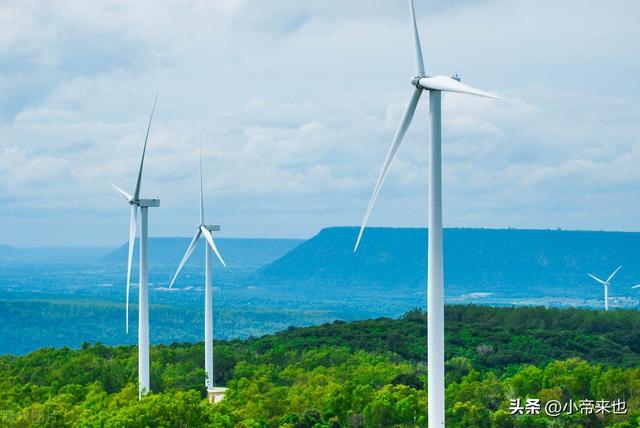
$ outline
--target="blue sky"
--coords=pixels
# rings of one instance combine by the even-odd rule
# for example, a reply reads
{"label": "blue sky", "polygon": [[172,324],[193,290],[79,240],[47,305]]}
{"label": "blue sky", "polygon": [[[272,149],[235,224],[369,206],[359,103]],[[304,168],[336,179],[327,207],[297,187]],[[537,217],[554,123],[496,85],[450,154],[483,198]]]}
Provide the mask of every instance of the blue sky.
{"label": "blue sky", "polygon": [[[409,92],[414,70],[405,0],[299,2],[294,0],[128,1],[63,1],[49,6],[37,1],[8,1],[0,5],[0,181],[0,243],[19,245],[117,245],[127,239],[128,209],[108,185],[112,182],[130,191],[133,186],[147,118],[156,91],[161,92],[151,134],[142,195],[161,197],[162,207],[151,212],[150,234],[158,236],[190,236],[197,219],[197,157],[199,141],[204,144],[207,217],[223,224],[222,236],[309,237],[325,226],[359,224]],[[640,57],[638,50],[640,4],[634,1],[580,2],[477,0],[439,2],[415,0],[428,74],[460,74],[464,82],[502,95],[501,102],[449,94],[444,97],[444,226],[640,230]],[[426,225],[427,103],[424,98],[371,217],[370,225],[419,226]]]}

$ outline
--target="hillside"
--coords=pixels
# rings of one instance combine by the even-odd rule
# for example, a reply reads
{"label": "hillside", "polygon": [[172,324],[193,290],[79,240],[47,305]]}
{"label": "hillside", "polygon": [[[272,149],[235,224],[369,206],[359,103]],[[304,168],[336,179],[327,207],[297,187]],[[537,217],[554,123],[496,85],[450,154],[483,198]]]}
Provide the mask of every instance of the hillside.
{"label": "hillside", "polygon": [[[581,296],[586,292],[598,296],[602,294],[601,287],[587,276],[588,271],[604,278],[619,265],[623,266],[611,288],[612,295],[635,295],[628,288],[640,281],[640,233],[499,229],[456,229],[444,229],[445,284],[447,294],[479,292],[489,292],[515,297],[543,293],[548,295]],[[345,284],[364,287],[380,286],[398,289],[424,290],[426,274],[426,229],[396,228],[367,228],[358,252],[354,254],[353,249],[358,229],[353,227],[326,228],[284,256],[261,269],[257,275],[263,282],[295,281],[299,284],[321,284],[325,287],[341,288]]]}
{"label": "hillside", "polygon": [[[640,311],[620,310],[609,313],[601,311],[582,309],[550,309],[539,307],[525,307],[503,308],[469,305],[446,305],[445,310],[446,358],[467,357],[478,370],[494,370],[501,372],[514,365],[529,364],[541,366],[552,360],[579,357],[591,362],[631,368],[640,366]],[[396,353],[404,359],[417,362],[426,360],[426,314],[417,310],[406,313],[401,319],[382,318],[347,323],[338,321],[320,326],[293,329],[273,335],[265,336],[256,341],[257,350],[264,351],[277,348],[279,352],[313,349],[324,346],[347,346],[354,351],[383,349]],[[487,348],[482,352],[477,352],[480,346]]]}
{"label": "hillside", "polygon": [[[138,402],[136,388],[136,350],[130,346],[109,347],[85,344],[80,350],[42,349],[22,357],[0,356],[0,409],[7,427],[75,426],[104,427],[291,427],[320,428],[361,427],[426,427],[424,312],[414,311],[397,320],[385,318],[350,323],[336,322],[314,327],[292,329],[256,339],[215,342],[216,383],[229,388],[225,399],[214,407],[204,399],[202,343],[151,347],[151,382],[153,393]],[[447,427],[541,427],[545,426],[632,427],[640,423],[640,336],[640,315],[635,311],[604,312],[574,309],[513,308],[507,309],[470,306],[446,307],[447,367],[446,377]],[[620,398],[627,405],[624,414],[571,412],[552,417],[544,412],[544,404],[551,400],[580,402],[585,399],[613,401]],[[511,415],[509,407],[511,398],[539,397],[543,409],[539,415]]]}
{"label": "hillside", "polygon": [[[245,238],[215,238],[216,244],[229,268],[256,269],[281,257],[304,241],[297,239],[267,239]],[[192,238],[174,237],[176,238],[149,238],[149,259],[151,264],[163,264],[178,265]],[[126,263],[128,250],[128,243],[123,245],[103,258],[104,262]],[[199,243],[190,259],[190,263],[200,265],[204,263],[203,241]],[[138,254],[138,240],[136,240],[133,259],[137,260]]]}

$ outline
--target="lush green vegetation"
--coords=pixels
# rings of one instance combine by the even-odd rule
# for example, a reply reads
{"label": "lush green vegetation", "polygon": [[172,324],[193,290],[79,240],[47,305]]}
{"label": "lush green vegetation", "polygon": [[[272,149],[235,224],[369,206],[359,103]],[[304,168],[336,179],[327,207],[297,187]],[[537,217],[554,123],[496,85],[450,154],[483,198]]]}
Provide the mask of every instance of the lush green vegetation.
{"label": "lush green vegetation", "polygon": [[[216,382],[229,388],[226,398],[219,405],[210,405],[205,398],[202,343],[152,347],[151,374],[153,393],[138,402],[136,389],[137,355],[134,347],[124,346],[85,345],[80,349],[42,349],[26,356],[0,356],[0,426],[157,427],[276,427],[400,427],[426,426],[425,314],[414,310],[398,320],[381,319],[348,323],[341,322],[284,331],[276,335],[215,343]],[[640,315],[634,311],[549,310],[541,308],[497,308],[452,305],[447,308],[447,426],[472,427],[542,427],[546,426],[633,427],[640,425]],[[542,405],[550,400],[626,400],[627,415],[581,414],[578,410],[555,418],[545,414],[511,416],[510,399],[540,398]]]}

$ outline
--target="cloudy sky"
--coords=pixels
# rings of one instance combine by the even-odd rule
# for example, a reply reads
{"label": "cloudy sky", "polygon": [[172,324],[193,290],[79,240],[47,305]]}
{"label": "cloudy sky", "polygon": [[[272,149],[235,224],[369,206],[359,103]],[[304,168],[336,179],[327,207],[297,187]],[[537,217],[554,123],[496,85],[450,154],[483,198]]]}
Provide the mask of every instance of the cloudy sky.
{"label": "cloudy sky", "polygon": [[[142,195],[161,197],[162,207],[151,212],[150,234],[158,236],[190,236],[197,219],[197,156],[200,140],[204,146],[207,216],[222,223],[224,237],[309,237],[325,226],[359,224],[411,87],[414,68],[405,0],[301,1],[297,0],[81,1],[2,1],[0,12],[0,243],[16,245],[117,245],[127,240],[128,208],[109,186],[111,182],[132,191],[148,115],[155,95],[159,91],[157,113],[152,127]],[[444,226],[640,230],[640,25],[640,4],[636,0],[603,2],[532,0],[415,1],[428,74],[460,74],[464,82],[502,95],[500,102],[450,94],[444,95]],[[426,225],[427,177],[427,98],[423,98],[417,114],[372,215],[370,225],[421,226]]]}

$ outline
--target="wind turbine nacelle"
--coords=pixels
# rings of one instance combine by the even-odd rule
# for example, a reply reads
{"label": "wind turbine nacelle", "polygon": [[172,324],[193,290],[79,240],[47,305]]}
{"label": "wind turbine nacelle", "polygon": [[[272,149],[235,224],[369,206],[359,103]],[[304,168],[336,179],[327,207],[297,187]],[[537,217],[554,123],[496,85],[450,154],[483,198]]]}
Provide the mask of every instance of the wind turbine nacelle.
{"label": "wind turbine nacelle", "polygon": [[155,198],[151,199],[140,199],[138,205],[141,207],[159,207],[160,205],[160,199],[158,198]]}
{"label": "wind turbine nacelle", "polygon": [[214,224],[212,225],[204,225],[205,228],[211,232],[218,231],[222,230],[220,224]]}
{"label": "wind turbine nacelle", "polygon": [[412,84],[417,87],[425,90],[432,91],[453,92],[495,99],[501,99],[496,95],[492,94],[467,85],[460,82],[460,78],[456,73],[453,77],[441,75],[437,76],[429,76],[417,77],[412,80]]}

